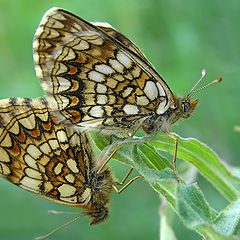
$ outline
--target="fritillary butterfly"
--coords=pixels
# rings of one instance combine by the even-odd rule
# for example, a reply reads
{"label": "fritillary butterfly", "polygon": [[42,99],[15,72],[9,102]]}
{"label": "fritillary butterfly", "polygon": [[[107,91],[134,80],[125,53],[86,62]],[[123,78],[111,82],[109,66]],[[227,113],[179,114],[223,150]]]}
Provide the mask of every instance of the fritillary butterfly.
{"label": "fritillary butterfly", "polygon": [[189,100],[195,92],[221,80],[220,78],[199,89],[193,91],[206,73],[202,73],[202,77],[186,97],[175,97],[167,84],[157,72],[137,46],[127,38],[108,24],[91,23],[63,9],[53,8],[45,13],[36,32],[33,44],[35,69],[42,86],[46,93],[46,97],[50,108],[55,110],[55,116],[61,121],[75,125],[81,131],[96,129],[106,134],[123,133],[131,131],[135,132],[141,126],[146,133],[161,132],[175,140],[174,171],[178,179],[175,165],[178,140],[170,132],[171,126],[181,118],[188,118],[197,106],[198,100]]}
{"label": "fritillary butterfly", "polygon": [[104,220],[108,215],[109,211],[107,205],[109,201],[109,197],[113,189],[114,181],[109,166],[105,166],[99,175],[97,172],[98,168],[92,152],[87,134],[77,132],[70,128],[68,128],[58,122],[47,109],[43,100],[39,99],[33,100],[16,98],[0,100],[0,176],[5,179],[21,188],[25,189],[49,200],[66,205],[85,209],[84,215],[91,217],[91,224],[95,224]]}
{"label": "fritillary butterfly", "polygon": [[186,97],[175,97],[167,84],[152,66],[138,47],[127,38],[108,24],[91,23],[63,9],[52,8],[45,13],[36,32],[33,44],[35,69],[42,86],[46,93],[50,108],[57,110],[56,114],[59,119],[76,125],[81,129],[91,129],[95,128],[109,134],[117,132],[128,132],[135,129],[142,124],[147,132],[169,132],[171,125],[180,119],[189,117],[197,105],[198,100],[190,101],[190,94]]}
{"label": "fritillary butterfly", "polygon": [[[157,73],[138,48],[128,39],[116,30],[108,25],[92,24],[64,10],[53,8],[44,15],[39,27],[36,32],[33,44],[34,52],[34,59],[37,76],[41,80],[41,84],[46,93],[50,108],[57,109],[56,115],[60,120],[65,119],[78,126],[83,129],[90,129],[94,128],[99,129],[106,133],[123,132],[134,130],[141,122],[150,131],[156,130],[167,131],[170,124],[169,115],[174,109],[176,112],[176,101],[170,89],[161,77]],[[196,101],[190,105],[191,112],[196,105]]]}

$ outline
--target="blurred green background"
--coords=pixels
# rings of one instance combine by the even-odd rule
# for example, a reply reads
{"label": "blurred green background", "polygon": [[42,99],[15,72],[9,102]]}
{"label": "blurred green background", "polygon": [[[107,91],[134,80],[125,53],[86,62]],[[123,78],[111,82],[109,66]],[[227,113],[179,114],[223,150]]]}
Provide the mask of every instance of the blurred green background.
{"label": "blurred green background", "polygon": [[[216,151],[226,164],[238,166],[239,162],[240,151],[239,144],[240,135],[233,131],[234,125],[240,125],[240,29],[240,2],[232,0],[204,0],[198,1],[184,0],[123,0],[119,1],[109,0],[78,0],[58,1],[44,0],[38,1],[16,0],[0,0],[0,98],[17,97],[35,97],[44,96],[34,71],[32,56],[32,41],[34,32],[46,10],[54,6],[64,8],[90,21],[107,21],[135,42],[143,51],[158,71],[165,79],[175,94],[186,94],[199,78],[203,68],[207,69],[206,83],[219,76],[223,76],[223,82],[195,95],[200,101],[198,108],[193,116],[174,127],[173,131],[184,137],[194,137],[207,144]],[[159,223],[158,210],[160,202],[157,194],[143,181],[139,180],[120,195],[113,193],[112,198],[110,218],[104,223],[97,226],[88,226],[88,219],[81,219],[53,235],[50,239],[82,239],[86,240],[105,239],[158,239]],[[14,186],[1,179],[0,184],[0,229],[1,239],[29,239],[46,233],[69,220],[75,216],[56,216],[48,215],[47,211],[51,209],[68,211],[72,209],[47,201]],[[226,201],[200,176],[198,181],[211,206],[217,210],[225,207]],[[178,239],[202,239],[197,234],[186,229],[176,216],[173,227]],[[120,180],[128,168],[111,161],[117,176]]]}

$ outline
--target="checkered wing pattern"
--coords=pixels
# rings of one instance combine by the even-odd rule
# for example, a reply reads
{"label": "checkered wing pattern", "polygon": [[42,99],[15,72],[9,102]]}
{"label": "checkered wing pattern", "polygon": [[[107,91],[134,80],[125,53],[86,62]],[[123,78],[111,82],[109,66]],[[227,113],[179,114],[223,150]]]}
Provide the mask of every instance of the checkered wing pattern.
{"label": "checkered wing pattern", "polygon": [[87,215],[92,216],[92,223],[96,223],[104,219],[108,214],[108,210],[105,206],[112,190],[112,180],[110,170],[105,170],[102,175],[98,176],[96,172],[97,168],[86,134],[81,134],[65,127],[58,122],[50,113],[41,100],[29,100],[27,105],[25,99],[8,99],[0,101],[0,176],[21,188],[22,188],[55,202],[71,206],[84,208]]}
{"label": "checkered wing pattern", "polygon": [[44,15],[39,27],[36,32],[33,44],[35,67],[38,78],[41,80],[41,84],[47,95],[48,104],[50,108],[55,110],[55,115],[61,121],[77,125],[83,131],[90,128],[95,128],[103,131],[107,133],[120,132],[125,132],[134,129],[146,119],[150,118],[155,114],[160,115],[167,111],[174,101],[172,93],[168,86],[148,61],[138,47],[123,35],[107,24],[90,23],[64,10],[53,8]]}

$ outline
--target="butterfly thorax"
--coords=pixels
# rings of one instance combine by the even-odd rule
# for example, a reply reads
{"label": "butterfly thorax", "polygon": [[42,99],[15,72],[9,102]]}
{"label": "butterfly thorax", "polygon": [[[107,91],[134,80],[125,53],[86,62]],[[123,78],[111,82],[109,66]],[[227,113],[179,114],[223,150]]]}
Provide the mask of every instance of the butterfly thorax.
{"label": "butterfly thorax", "polygon": [[154,114],[143,122],[143,127],[144,131],[148,133],[157,132],[161,132],[165,133],[170,131],[172,125],[177,122],[180,118],[186,118],[190,117],[194,110],[198,102],[198,100],[196,99],[191,101],[188,97],[177,97],[174,102],[169,108],[167,111],[160,115],[156,113],[157,114]]}

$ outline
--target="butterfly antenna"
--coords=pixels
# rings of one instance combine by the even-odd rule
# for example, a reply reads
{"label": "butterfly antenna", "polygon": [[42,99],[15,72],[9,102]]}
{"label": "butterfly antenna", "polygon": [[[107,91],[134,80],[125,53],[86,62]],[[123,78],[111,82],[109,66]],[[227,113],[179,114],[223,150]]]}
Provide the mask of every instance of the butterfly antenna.
{"label": "butterfly antenna", "polygon": [[[34,239],[36,240],[44,240],[46,239],[51,235],[63,228],[67,226],[76,221],[82,217],[86,216],[84,215],[80,215],[82,216],[79,216],[72,220],[60,226],[49,233],[43,236],[41,236]],[[78,213],[62,212],[53,211],[49,211],[50,214],[78,214]],[[83,214],[85,213],[80,213]]]}
{"label": "butterfly antenna", "polygon": [[85,213],[81,212],[63,212],[52,210],[50,210],[49,209],[48,214],[54,214],[55,215],[60,214],[58,215],[62,214],[66,214],[67,216],[67,214],[74,215],[75,214],[80,215]]}
{"label": "butterfly antenna", "polygon": [[206,71],[204,68],[202,71],[202,75],[200,79],[198,81],[193,87],[187,96],[187,98],[189,98],[194,94],[197,92],[202,90],[214,84],[222,81],[222,79],[223,78],[219,77],[215,80],[200,88],[196,90],[194,90],[202,80],[205,76],[206,75]]}

